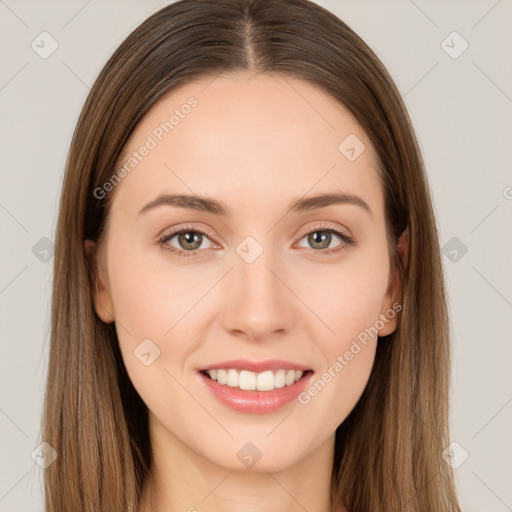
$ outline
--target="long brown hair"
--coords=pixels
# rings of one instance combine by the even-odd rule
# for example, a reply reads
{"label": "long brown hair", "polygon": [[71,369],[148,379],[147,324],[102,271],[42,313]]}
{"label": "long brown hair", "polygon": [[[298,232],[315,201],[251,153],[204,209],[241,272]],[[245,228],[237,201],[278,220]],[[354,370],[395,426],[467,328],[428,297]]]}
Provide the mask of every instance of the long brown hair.
{"label": "long brown hair", "polygon": [[[448,442],[449,326],[438,235],[423,161],[404,103],[388,72],[370,48],[348,26],[329,11],[307,0],[182,0],[162,8],[133,31],[109,59],[92,88],[78,120],[67,159],[56,233],[48,376],[43,415],[43,439],[58,452],[58,459],[45,470],[45,503],[47,512],[137,512],[142,488],[151,466],[147,408],[133,387],[121,357],[114,325],[103,323],[94,310],[94,270],[84,250],[85,239],[99,240],[109,211],[109,197],[100,200],[94,192],[111,178],[129,135],[157,100],[174,88],[193,79],[244,70],[280,74],[306,80],[331,94],[349,109],[369,137],[379,158],[379,174],[385,198],[386,227],[392,264],[403,275],[402,310],[396,332],[379,340],[373,371],[360,401],[336,432],[331,498],[333,511],[342,501],[351,512],[459,511],[451,468],[440,457]],[[409,234],[409,262],[404,268],[396,250],[397,239],[407,226]]]}

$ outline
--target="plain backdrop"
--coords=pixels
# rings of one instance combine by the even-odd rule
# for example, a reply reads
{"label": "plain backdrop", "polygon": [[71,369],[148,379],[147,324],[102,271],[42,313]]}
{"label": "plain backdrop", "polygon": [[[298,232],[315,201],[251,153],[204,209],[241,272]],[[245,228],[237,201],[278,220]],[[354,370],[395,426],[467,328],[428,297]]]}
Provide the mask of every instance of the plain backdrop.
{"label": "plain backdrop", "polygon": [[[332,11],[363,37],[387,67],[405,98],[427,167],[439,229],[449,295],[453,341],[453,370],[451,404],[451,457],[447,458],[454,467],[463,509],[468,512],[503,512],[512,510],[511,464],[512,458],[512,381],[510,367],[512,360],[512,275],[510,268],[512,250],[512,58],[512,0],[452,1],[403,0],[397,1],[333,0],[317,2]],[[54,231],[65,160],[76,121],[90,87],[112,52],[137,25],[168,2],[145,0],[90,0],[56,1],[0,0],[0,156],[1,168],[0,213],[1,236],[0,299],[1,350],[0,357],[0,510],[7,512],[43,511],[42,469],[30,456],[41,442],[40,417],[46,375]]]}

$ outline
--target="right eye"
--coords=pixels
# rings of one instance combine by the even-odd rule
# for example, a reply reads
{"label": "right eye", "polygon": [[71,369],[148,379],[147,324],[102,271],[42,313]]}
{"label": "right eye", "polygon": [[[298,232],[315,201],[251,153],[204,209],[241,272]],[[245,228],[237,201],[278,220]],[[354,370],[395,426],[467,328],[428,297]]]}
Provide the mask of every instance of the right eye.
{"label": "right eye", "polygon": [[[165,235],[159,239],[159,243],[163,248],[172,252],[181,257],[187,257],[196,256],[202,245],[203,239],[205,238],[209,240],[208,234],[203,231],[196,228],[184,227],[186,228],[181,228]],[[176,238],[178,246],[168,243]],[[211,245],[207,247],[208,249]]]}

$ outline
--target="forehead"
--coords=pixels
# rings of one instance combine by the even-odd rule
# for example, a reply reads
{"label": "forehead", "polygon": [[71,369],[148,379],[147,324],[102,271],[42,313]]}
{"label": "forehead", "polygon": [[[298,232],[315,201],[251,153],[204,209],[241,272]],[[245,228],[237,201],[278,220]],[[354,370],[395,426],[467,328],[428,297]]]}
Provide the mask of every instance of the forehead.
{"label": "forehead", "polygon": [[117,168],[123,166],[127,171],[115,191],[114,207],[135,210],[162,192],[195,194],[216,197],[236,209],[236,204],[260,209],[277,205],[288,205],[291,199],[315,193],[335,190],[360,195],[378,211],[383,208],[375,154],[368,138],[347,108],[319,87],[302,80],[278,74],[256,74],[241,72],[194,80],[171,91],[158,101],[138,125],[128,140]]}

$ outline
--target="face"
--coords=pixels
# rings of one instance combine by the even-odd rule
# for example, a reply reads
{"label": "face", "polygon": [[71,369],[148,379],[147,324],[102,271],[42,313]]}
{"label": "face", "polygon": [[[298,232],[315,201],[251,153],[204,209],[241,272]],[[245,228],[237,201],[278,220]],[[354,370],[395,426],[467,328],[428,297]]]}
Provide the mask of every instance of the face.
{"label": "face", "polygon": [[[378,338],[394,331],[397,321],[396,303],[398,284],[391,271],[386,239],[383,192],[377,175],[377,161],[372,145],[350,113],[331,96],[302,80],[242,72],[191,82],[172,91],[157,103],[132,133],[118,168],[131,158],[119,182],[103,188],[113,194],[106,234],[101,246],[96,311],[105,322],[115,321],[121,352],[132,383],[150,411],[150,431],[188,448],[210,463],[236,471],[251,470],[244,457],[261,454],[254,471],[276,471],[294,465],[330,439],[360,398],[370,375]],[[317,199],[323,195],[338,195],[338,201]],[[191,199],[172,197],[187,194]]]}

